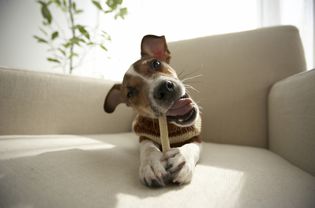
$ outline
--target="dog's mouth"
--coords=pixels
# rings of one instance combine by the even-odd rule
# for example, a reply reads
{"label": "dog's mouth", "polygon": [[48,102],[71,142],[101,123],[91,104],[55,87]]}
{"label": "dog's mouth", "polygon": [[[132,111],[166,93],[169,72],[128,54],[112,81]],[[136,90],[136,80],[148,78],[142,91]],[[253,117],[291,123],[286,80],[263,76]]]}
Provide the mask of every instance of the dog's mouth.
{"label": "dog's mouth", "polygon": [[172,122],[182,126],[188,126],[193,124],[197,117],[198,110],[195,103],[193,101],[189,96],[187,93],[174,102],[172,106],[170,107],[166,113],[167,118],[169,122]]}

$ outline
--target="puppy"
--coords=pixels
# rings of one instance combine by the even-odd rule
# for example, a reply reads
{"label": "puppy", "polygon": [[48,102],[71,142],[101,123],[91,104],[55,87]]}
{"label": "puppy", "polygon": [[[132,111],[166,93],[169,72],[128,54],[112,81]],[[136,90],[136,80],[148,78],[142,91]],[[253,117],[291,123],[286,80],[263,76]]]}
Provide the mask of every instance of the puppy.
{"label": "puppy", "polygon": [[[150,187],[160,187],[171,183],[182,184],[186,184],[191,181],[195,166],[199,159],[201,148],[201,140],[200,136],[201,126],[201,119],[198,106],[188,95],[184,85],[179,79],[174,69],[169,65],[170,59],[170,54],[164,36],[147,35],[143,37],[141,44],[141,59],[133,63],[125,74],[121,84],[115,84],[111,89],[105,98],[104,107],[105,112],[112,113],[118,104],[123,103],[133,108],[137,113],[132,125],[133,131],[139,136],[140,146],[140,163],[139,174],[141,182]],[[164,154],[161,151],[160,137],[158,118],[162,115],[166,115],[168,124],[169,138],[172,149]]]}

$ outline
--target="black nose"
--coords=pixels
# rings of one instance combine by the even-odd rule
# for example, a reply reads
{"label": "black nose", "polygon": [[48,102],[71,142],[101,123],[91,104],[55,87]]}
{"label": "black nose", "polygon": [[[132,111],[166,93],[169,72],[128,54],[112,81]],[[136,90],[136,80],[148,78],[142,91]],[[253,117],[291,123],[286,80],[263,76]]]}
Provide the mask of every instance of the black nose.
{"label": "black nose", "polygon": [[172,97],[171,96],[175,90],[175,85],[172,81],[166,80],[168,81],[164,81],[155,89],[154,94],[154,98],[160,100],[166,99],[170,97]]}

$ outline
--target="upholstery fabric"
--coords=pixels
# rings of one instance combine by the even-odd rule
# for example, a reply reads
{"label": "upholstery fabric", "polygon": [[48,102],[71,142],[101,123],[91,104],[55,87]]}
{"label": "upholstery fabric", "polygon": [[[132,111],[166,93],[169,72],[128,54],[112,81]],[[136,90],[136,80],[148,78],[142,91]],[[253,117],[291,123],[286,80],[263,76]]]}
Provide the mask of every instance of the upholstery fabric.
{"label": "upholstery fabric", "polygon": [[315,70],[304,72],[290,77],[279,82],[274,85],[269,96],[269,135],[270,149],[307,171],[315,175],[315,93]]}
{"label": "upholstery fabric", "polygon": [[315,178],[280,157],[274,153],[265,149],[250,147],[204,143],[200,162],[197,166],[191,184],[183,186],[171,186],[159,189],[151,189],[141,184],[138,178],[139,158],[137,137],[129,132],[119,134],[93,135],[78,135],[8,136],[0,136],[0,207],[78,207],[89,207],[93,208],[102,207],[161,207],[190,207],[223,207],[258,208],[262,207],[275,208],[283,207],[290,208],[296,207],[310,208],[315,207]]}
{"label": "upholstery fabric", "polygon": [[115,114],[105,114],[103,107],[105,96],[114,83],[107,80],[93,79],[62,75],[0,68],[0,135],[9,134],[69,134],[108,133],[130,131],[133,112],[122,104]]}
{"label": "upholstery fabric", "polygon": [[[192,96],[202,108],[203,118],[203,123],[208,128],[203,128],[202,133],[204,140],[213,142],[246,145],[261,147],[267,147],[267,139],[268,135],[267,128],[268,124],[267,119],[267,103],[268,93],[272,85],[277,81],[306,69],[303,49],[301,43],[298,30],[291,26],[286,26],[282,27],[273,27],[237,33],[199,38],[197,39],[180,41],[169,44],[172,58],[171,65],[177,72],[182,73],[180,77],[184,80],[188,78],[186,82],[196,88],[200,92],[190,89]],[[188,79],[192,77],[202,75],[194,79]]]}

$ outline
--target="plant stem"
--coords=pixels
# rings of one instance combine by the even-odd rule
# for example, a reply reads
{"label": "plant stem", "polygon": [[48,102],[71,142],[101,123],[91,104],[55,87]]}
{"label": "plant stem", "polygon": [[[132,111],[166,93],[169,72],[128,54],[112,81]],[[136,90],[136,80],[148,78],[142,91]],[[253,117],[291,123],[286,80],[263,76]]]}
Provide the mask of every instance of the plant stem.
{"label": "plant stem", "polygon": [[[68,6],[69,13],[70,17],[70,23],[72,35],[72,39],[74,39],[76,37],[74,25],[74,20],[72,8],[72,0],[68,0],[69,5]],[[73,57],[74,45],[73,42],[70,46],[70,58],[69,62],[70,60],[69,67],[69,74],[72,74],[73,68]]]}

